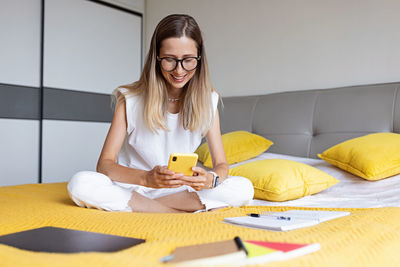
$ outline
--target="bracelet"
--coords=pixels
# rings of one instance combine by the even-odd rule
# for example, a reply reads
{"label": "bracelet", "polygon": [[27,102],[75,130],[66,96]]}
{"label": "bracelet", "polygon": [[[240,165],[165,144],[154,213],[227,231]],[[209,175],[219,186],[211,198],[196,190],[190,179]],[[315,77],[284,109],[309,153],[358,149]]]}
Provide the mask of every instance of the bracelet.
{"label": "bracelet", "polygon": [[219,175],[216,173],[212,171],[208,172],[214,175],[213,176],[212,188],[216,188],[214,187],[218,186],[219,182]]}

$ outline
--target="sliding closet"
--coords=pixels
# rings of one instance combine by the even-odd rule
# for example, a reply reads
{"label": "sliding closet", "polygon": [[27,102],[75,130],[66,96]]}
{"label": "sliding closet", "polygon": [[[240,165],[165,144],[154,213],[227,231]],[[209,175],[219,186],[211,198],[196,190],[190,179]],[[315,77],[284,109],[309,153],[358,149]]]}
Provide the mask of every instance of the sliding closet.
{"label": "sliding closet", "polygon": [[116,1],[61,0],[1,0],[0,5],[0,31],[2,39],[0,46],[0,162],[1,166],[0,185],[10,185],[41,182],[45,183],[67,181],[70,176],[80,170],[95,170],[95,166],[111,120],[110,93],[119,85],[129,83],[139,78],[142,64],[142,16],[143,10],[126,7],[129,2],[136,6],[144,7],[143,1],[125,1],[120,3]]}

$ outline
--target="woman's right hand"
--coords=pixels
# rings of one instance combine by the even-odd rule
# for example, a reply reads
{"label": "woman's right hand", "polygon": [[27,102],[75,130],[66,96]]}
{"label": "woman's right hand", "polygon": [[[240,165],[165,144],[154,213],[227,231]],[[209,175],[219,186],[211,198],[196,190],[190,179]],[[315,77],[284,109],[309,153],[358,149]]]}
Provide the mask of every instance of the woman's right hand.
{"label": "woman's right hand", "polygon": [[151,170],[147,172],[146,177],[146,185],[147,187],[158,188],[175,188],[181,186],[185,184],[185,182],[180,179],[184,175],[181,173],[176,173],[170,170],[169,170],[167,166],[159,166],[157,165]]}

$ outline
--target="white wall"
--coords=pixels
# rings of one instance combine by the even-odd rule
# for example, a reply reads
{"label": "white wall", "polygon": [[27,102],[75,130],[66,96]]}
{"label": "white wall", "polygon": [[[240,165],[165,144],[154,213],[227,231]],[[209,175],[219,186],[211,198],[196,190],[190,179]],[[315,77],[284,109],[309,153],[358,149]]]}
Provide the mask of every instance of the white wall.
{"label": "white wall", "polygon": [[186,13],[192,15],[200,25],[204,36],[213,84],[223,96],[264,94],[273,92],[335,87],[364,84],[400,81],[400,1],[396,0],[250,0],[146,0],[145,23],[146,52],[153,32],[159,20],[170,13]]}

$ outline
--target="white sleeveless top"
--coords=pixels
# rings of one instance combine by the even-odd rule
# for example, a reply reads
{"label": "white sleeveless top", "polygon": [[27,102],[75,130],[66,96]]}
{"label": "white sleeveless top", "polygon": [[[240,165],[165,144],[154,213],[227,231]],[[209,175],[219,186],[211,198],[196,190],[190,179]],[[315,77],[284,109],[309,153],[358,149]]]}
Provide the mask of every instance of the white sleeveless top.
{"label": "white sleeveless top", "polygon": [[[155,134],[148,129],[143,120],[143,97],[139,95],[129,95],[125,97],[126,101],[127,134],[118,156],[118,164],[136,169],[149,170],[153,169],[155,165],[167,166],[170,153],[193,153],[197,148],[201,142],[201,131],[192,132],[189,130],[185,130],[179,120],[179,114],[167,113],[167,124],[169,131],[158,130]],[[219,98],[217,92],[212,92],[212,101],[214,116],[217,108]],[[126,92],[124,87],[120,92]]]}

